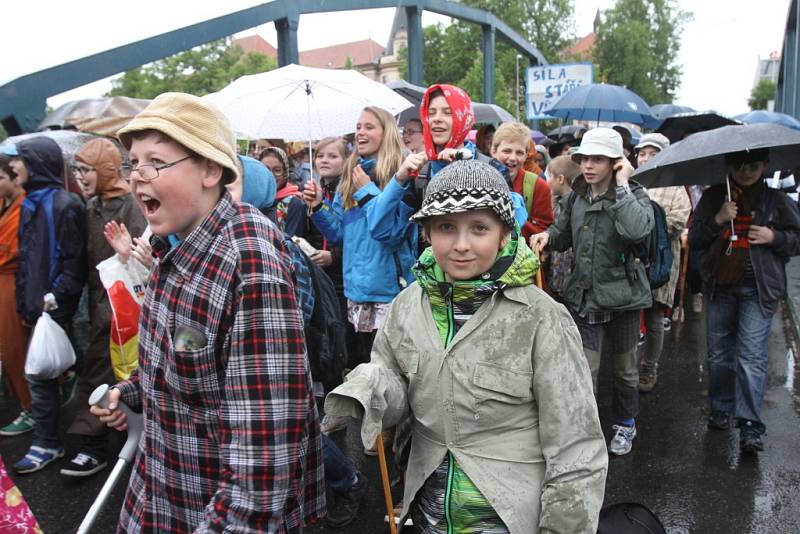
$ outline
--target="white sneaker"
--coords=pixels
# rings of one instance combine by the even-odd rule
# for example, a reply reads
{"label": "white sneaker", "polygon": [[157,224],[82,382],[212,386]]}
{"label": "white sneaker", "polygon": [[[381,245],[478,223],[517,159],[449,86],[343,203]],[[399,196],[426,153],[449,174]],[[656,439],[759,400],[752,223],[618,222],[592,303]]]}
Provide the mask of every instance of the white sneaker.
{"label": "white sneaker", "polygon": [[636,435],[636,430],[635,426],[613,425],[612,428],[616,431],[614,436],[609,444],[608,449],[611,453],[619,456],[628,454],[632,449],[632,442]]}

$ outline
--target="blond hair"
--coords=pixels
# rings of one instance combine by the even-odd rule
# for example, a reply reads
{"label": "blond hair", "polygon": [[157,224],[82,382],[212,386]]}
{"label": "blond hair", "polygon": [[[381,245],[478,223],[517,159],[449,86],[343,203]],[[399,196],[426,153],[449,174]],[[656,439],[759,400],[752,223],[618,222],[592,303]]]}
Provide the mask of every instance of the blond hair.
{"label": "blond hair", "polygon": [[502,123],[494,133],[492,140],[492,149],[495,150],[499,145],[503,141],[510,143],[518,143],[527,148],[530,137],[530,129],[523,124],[516,122]]}
{"label": "blond hair", "polygon": [[[402,163],[402,144],[398,129],[393,116],[388,112],[380,108],[372,106],[367,106],[363,110],[373,115],[381,126],[383,130],[382,140],[376,158],[375,178],[378,183],[378,187],[382,190],[394,175]],[[350,209],[358,205],[353,197],[357,189],[353,181],[352,174],[358,163],[359,154],[354,150],[345,164],[342,177],[339,186],[339,190],[345,209]]]}
{"label": "blond hair", "polygon": [[343,160],[347,159],[349,155],[347,144],[343,138],[339,137],[326,137],[319,141],[316,145],[314,149],[314,155],[316,160],[317,152],[330,145],[335,144],[337,149]]}
{"label": "blond hair", "polygon": [[553,176],[564,175],[568,185],[571,187],[575,178],[581,174],[581,169],[579,165],[572,160],[571,156],[562,155],[552,159],[547,168],[549,170],[549,174]]}

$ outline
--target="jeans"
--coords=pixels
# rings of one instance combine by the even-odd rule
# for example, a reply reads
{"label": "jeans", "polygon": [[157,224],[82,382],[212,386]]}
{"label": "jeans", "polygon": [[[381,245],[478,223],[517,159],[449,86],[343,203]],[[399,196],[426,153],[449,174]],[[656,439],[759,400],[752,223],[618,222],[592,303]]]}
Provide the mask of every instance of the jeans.
{"label": "jeans", "polygon": [[32,445],[48,448],[57,448],[61,446],[61,442],[58,436],[59,422],[60,396],[59,383],[58,379],[40,379],[26,374],[32,402],[32,415],[35,421]]}
{"label": "jeans", "polygon": [[[57,448],[62,445],[58,434],[59,428],[59,414],[61,401],[59,383],[59,379],[41,379],[30,375],[26,375],[31,396],[32,410],[32,415],[35,421],[32,445],[48,448]],[[70,337],[72,331],[71,322],[77,302],[73,302],[71,306],[62,306],[50,312],[52,319],[62,327]],[[76,367],[80,367],[82,356],[80,352],[76,351]]]}
{"label": "jeans", "polygon": [[328,488],[336,494],[345,494],[351,489],[356,479],[356,472],[354,467],[350,460],[346,457],[329,436],[321,433],[323,449],[323,457],[325,476],[325,482]]}
{"label": "jeans", "polygon": [[773,317],[764,315],[759,303],[758,292],[754,281],[747,279],[740,286],[728,288],[716,288],[713,292],[705,291],[707,299],[707,338],[709,365],[709,398],[712,410],[732,413],[739,422],[752,421],[762,432],[765,428],[761,416],[761,412],[766,385],[768,356],[767,343]]}

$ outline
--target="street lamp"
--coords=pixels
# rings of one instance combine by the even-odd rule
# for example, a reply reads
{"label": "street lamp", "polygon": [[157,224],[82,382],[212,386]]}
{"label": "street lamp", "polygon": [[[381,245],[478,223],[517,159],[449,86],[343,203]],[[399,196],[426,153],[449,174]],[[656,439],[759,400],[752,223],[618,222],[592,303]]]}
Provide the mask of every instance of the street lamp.
{"label": "street lamp", "polygon": [[519,78],[519,60],[523,58],[521,54],[516,54],[516,83],[515,87],[516,91],[516,113],[515,113],[518,123],[520,118],[519,114],[520,102],[519,85],[520,87]]}

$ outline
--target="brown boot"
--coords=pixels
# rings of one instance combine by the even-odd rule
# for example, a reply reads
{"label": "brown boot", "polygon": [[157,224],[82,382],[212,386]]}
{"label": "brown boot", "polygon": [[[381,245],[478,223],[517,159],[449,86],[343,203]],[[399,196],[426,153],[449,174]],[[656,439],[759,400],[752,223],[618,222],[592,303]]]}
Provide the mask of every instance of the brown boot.
{"label": "brown boot", "polygon": [[648,393],[652,391],[655,387],[657,382],[657,374],[654,372],[647,372],[641,371],[639,378],[639,391],[642,393]]}

